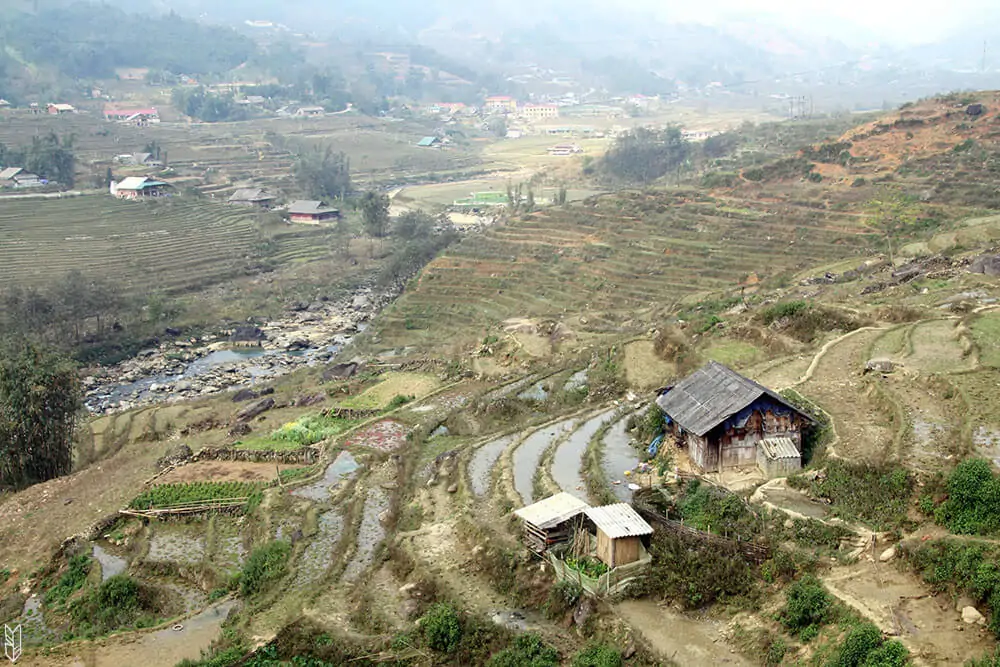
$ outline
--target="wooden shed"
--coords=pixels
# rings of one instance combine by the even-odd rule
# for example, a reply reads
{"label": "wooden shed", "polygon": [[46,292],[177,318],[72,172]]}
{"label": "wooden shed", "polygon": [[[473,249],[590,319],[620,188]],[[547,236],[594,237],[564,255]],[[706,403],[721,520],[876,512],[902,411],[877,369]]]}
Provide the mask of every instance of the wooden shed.
{"label": "wooden shed", "polygon": [[556,544],[568,542],[573,536],[573,521],[591,507],[572,494],[562,492],[515,511],[514,514],[522,520],[524,541],[531,550],[540,555]]}
{"label": "wooden shed", "polygon": [[587,519],[596,527],[597,541],[597,557],[610,568],[626,565],[640,560],[642,553],[642,538],[652,534],[653,528],[626,502],[607,506],[587,508],[585,512]]}

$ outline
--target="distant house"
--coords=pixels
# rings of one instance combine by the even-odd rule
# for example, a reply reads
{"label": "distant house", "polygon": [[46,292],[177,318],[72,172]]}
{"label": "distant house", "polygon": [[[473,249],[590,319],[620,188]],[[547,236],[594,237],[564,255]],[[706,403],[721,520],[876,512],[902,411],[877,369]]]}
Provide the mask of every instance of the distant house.
{"label": "distant house", "polygon": [[426,136],[421,139],[417,144],[418,147],[439,147],[442,143],[438,137],[434,136]]}
{"label": "distant house", "polygon": [[583,152],[580,146],[573,144],[561,144],[548,148],[548,154],[554,156],[569,156]]}
{"label": "distant house", "polygon": [[508,96],[492,96],[486,98],[482,109],[487,113],[491,113],[512,114],[517,112],[518,107],[517,100]]}
{"label": "distant house", "polygon": [[229,204],[267,209],[271,206],[275,198],[267,193],[262,189],[238,189],[228,200]]}
{"label": "distant house", "polygon": [[325,109],[320,106],[307,106],[298,108],[294,114],[294,116],[301,117],[321,117],[325,115]]}
{"label": "distant house", "polygon": [[559,107],[554,104],[527,104],[520,107],[518,112],[520,116],[532,121],[559,117]]}
{"label": "distant house", "polygon": [[114,122],[127,122],[140,124],[145,123],[156,123],[160,122],[159,113],[155,107],[120,107],[113,105],[106,105],[103,112],[105,119]]}
{"label": "distant house", "polygon": [[764,460],[763,470],[798,470],[801,466],[802,430],[813,424],[811,418],[773,391],[716,362],[711,362],[674,386],[662,390],[656,401],[672,434],[687,449],[692,462],[705,471],[715,471],[755,465]]}
{"label": "distant house", "polygon": [[11,107],[11,103],[5,99],[0,98],[0,108],[7,108]]}
{"label": "distant house", "polygon": [[43,180],[37,175],[27,172],[24,168],[12,167],[0,171],[0,187],[22,188],[39,187],[47,184],[47,181]]}
{"label": "distant house", "polygon": [[123,166],[139,166],[159,168],[164,166],[161,160],[156,159],[153,153],[143,152],[138,153],[118,155],[114,158],[115,162]]}
{"label": "distant house", "polygon": [[59,115],[75,113],[76,109],[72,105],[66,104],[53,104],[51,103],[47,105],[47,113],[51,115]]}
{"label": "distant house", "polygon": [[118,183],[111,182],[110,189],[111,194],[119,199],[138,200],[153,197],[158,197],[166,194],[166,189],[170,187],[168,183],[151,179],[147,177],[129,177]]}
{"label": "distant house", "polygon": [[340,218],[340,210],[327,206],[326,202],[313,200],[299,200],[291,204],[288,208],[288,214],[289,218],[292,222],[309,223],[318,223]]}

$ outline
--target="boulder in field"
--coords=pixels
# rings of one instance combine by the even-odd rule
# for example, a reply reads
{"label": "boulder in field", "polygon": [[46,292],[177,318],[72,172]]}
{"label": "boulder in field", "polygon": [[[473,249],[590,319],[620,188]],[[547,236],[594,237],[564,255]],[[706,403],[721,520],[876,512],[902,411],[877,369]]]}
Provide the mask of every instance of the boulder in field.
{"label": "boulder in field", "polygon": [[246,406],[236,413],[236,421],[248,421],[269,410],[275,406],[275,402],[273,398],[269,397],[254,402]]}

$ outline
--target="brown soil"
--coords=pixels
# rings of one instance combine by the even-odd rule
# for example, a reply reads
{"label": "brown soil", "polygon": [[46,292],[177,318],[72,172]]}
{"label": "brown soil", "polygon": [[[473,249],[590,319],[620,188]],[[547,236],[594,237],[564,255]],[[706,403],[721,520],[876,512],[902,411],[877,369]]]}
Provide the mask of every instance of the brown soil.
{"label": "brown soil", "polygon": [[877,564],[864,560],[853,565],[837,568],[822,579],[833,594],[879,626],[885,632],[897,636],[913,652],[915,665],[960,664],[973,657],[978,657],[996,645],[990,633],[984,628],[964,624],[952,600],[944,595],[932,596],[923,584],[909,573],[899,571],[893,564]]}
{"label": "brown soil", "polygon": [[614,610],[650,644],[654,651],[662,657],[673,661],[680,665],[731,665],[742,666],[751,664],[736,652],[735,648],[727,644],[723,631],[726,625],[718,620],[685,615],[669,607],[663,607],[650,600],[628,600],[617,605]]}
{"label": "brown soil", "polygon": [[185,465],[170,472],[158,479],[156,483],[182,483],[198,481],[216,481],[220,482],[231,481],[273,481],[277,475],[276,470],[287,470],[302,466],[282,464],[229,461],[200,461]]}
{"label": "brown soil", "polygon": [[643,389],[655,388],[663,385],[664,381],[674,376],[677,371],[674,365],[665,361],[655,354],[653,341],[641,340],[628,344],[625,348],[625,371],[627,380],[630,385]]}

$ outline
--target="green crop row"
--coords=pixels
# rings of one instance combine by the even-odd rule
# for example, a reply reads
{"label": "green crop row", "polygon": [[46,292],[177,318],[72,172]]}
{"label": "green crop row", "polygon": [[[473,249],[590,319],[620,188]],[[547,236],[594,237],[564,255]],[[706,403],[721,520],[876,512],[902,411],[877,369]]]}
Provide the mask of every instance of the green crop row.
{"label": "green crop row", "polygon": [[175,507],[179,505],[233,499],[252,498],[260,493],[268,484],[257,482],[230,482],[198,482],[156,485],[138,496],[130,503],[129,507],[138,510]]}

